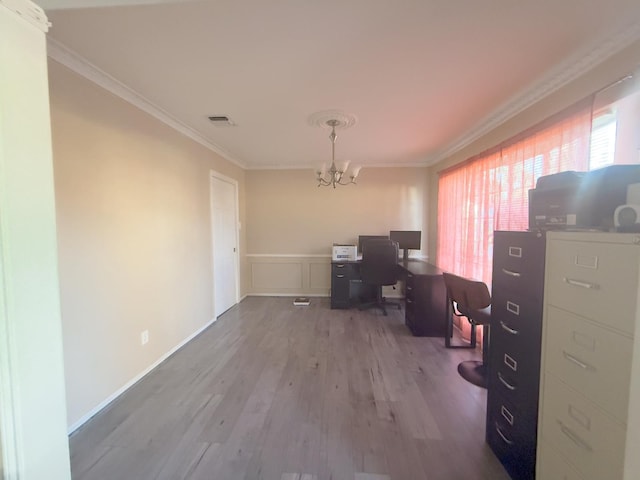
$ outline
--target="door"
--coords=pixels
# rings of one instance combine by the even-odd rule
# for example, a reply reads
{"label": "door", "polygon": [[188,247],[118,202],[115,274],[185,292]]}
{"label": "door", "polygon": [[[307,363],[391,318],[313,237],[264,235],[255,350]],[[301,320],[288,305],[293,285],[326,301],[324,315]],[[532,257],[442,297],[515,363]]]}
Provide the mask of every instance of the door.
{"label": "door", "polygon": [[238,302],[238,202],[237,193],[238,189],[236,181],[212,172],[211,177],[212,221],[213,261],[214,283],[214,313],[216,318]]}

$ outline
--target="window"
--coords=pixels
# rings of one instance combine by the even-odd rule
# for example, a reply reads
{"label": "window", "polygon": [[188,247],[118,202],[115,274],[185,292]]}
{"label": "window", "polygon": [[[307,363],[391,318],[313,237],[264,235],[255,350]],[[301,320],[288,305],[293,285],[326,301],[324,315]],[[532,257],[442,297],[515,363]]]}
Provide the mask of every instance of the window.
{"label": "window", "polygon": [[488,152],[441,173],[439,178],[437,263],[440,268],[467,277],[481,280],[491,285],[493,230],[526,230],[528,226],[528,190],[534,188],[539,177],[569,170],[585,171],[615,164],[640,164],[640,68],[634,73],[601,90],[591,98]]}
{"label": "window", "polygon": [[567,116],[502,146],[494,151],[474,159],[462,165],[441,173],[439,181],[438,210],[438,248],[437,263],[440,268],[463,276],[480,280],[491,286],[493,230],[526,230],[528,226],[528,190],[534,188],[538,177],[568,170],[588,170],[590,158],[591,105],[583,106]]}
{"label": "window", "polygon": [[[479,280],[491,285],[494,230],[526,230],[528,226],[528,190],[534,188],[539,177],[569,170],[584,171],[614,164],[640,163],[640,69],[634,76],[630,76],[600,92],[592,98],[564,113],[490,151],[441,173],[439,177],[437,263],[440,268],[462,276]],[[468,326],[465,321],[461,326],[464,335],[468,335]]]}
{"label": "window", "polygon": [[590,152],[589,169],[591,170],[607,166],[614,163],[616,138],[616,113],[612,110],[608,109],[595,115],[593,121],[590,148]]}

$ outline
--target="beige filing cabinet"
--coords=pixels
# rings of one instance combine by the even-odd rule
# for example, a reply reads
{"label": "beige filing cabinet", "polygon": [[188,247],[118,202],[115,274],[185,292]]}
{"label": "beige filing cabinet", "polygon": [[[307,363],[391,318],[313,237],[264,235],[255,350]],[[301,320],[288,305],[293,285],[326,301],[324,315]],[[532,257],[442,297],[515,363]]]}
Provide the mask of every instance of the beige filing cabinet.
{"label": "beige filing cabinet", "polygon": [[547,237],[545,281],[536,478],[540,480],[564,479],[569,480],[630,480],[640,478],[640,307],[638,301],[640,285],[640,234],[593,232],[548,232]]}

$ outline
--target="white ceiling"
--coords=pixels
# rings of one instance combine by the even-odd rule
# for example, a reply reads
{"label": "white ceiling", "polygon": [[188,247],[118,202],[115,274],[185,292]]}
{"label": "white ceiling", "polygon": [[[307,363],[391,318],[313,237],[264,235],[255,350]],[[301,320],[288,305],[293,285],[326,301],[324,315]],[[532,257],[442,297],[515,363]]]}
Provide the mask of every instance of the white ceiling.
{"label": "white ceiling", "polygon": [[[355,125],[339,133],[335,156],[362,165],[427,165],[458,148],[599,61],[640,37],[640,0],[207,0],[40,0],[53,26],[48,35],[56,45],[67,49],[125,85],[244,168],[314,167],[330,159],[329,131],[309,125],[309,115],[333,108],[358,117]],[[216,127],[207,120],[208,115],[227,115],[237,124],[233,127]]]}

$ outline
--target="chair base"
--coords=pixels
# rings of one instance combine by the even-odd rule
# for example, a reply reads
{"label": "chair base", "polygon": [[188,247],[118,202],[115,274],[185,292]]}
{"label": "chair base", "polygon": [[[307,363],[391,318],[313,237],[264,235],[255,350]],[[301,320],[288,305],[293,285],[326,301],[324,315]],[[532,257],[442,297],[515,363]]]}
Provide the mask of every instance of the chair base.
{"label": "chair base", "polygon": [[371,308],[380,308],[385,316],[389,315],[388,314],[386,308],[388,306],[397,306],[398,310],[402,309],[401,308],[401,304],[394,302],[387,302],[385,297],[380,300],[375,301],[362,304],[358,307],[359,310],[363,310]]}
{"label": "chair base", "polygon": [[487,370],[486,366],[483,362],[470,360],[462,362],[458,365],[458,372],[462,378],[475,385],[482,388],[487,388],[488,378]]}
{"label": "chair base", "polygon": [[401,304],[394,302],[387,302],[386,297],[382,297],[382,286],[378,285],[376,289],[376,296],[374,300],[360,305],[358,310],[364,310],[370,308],[380,308],[385,316],[387,316],[386,306],[390,305],[397,306],[398,310],[402,309],[401,308]]}

